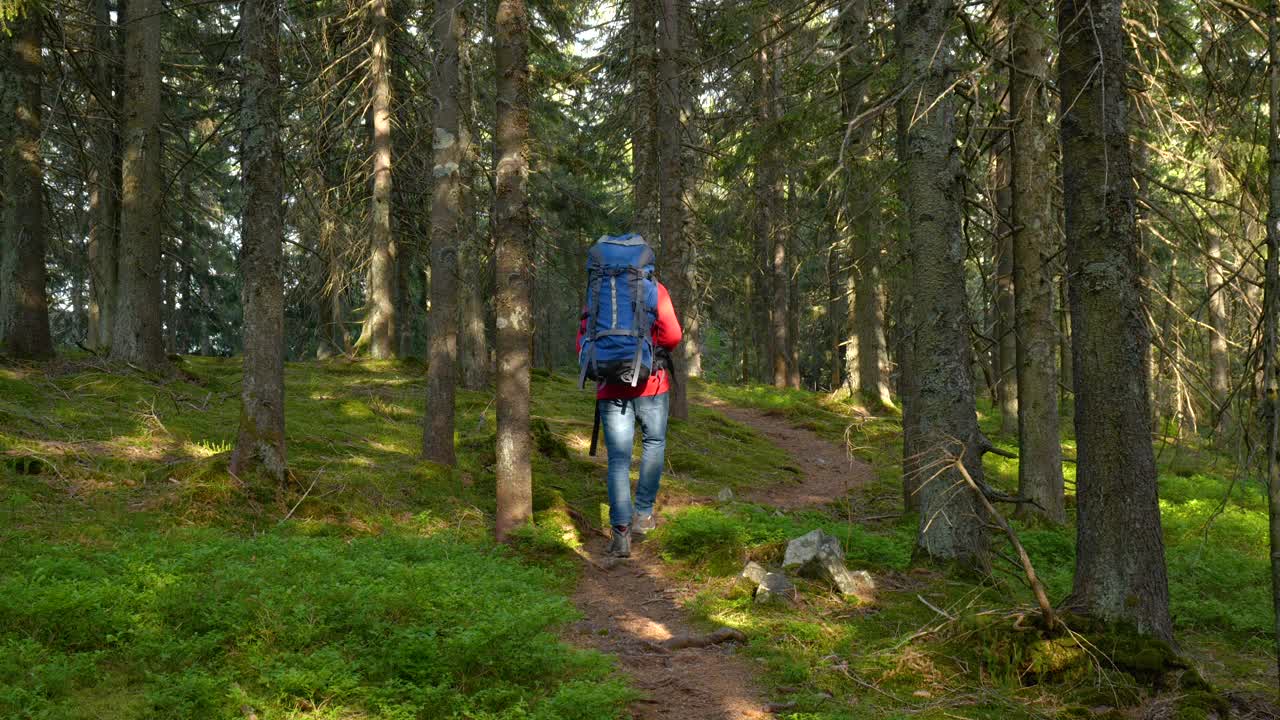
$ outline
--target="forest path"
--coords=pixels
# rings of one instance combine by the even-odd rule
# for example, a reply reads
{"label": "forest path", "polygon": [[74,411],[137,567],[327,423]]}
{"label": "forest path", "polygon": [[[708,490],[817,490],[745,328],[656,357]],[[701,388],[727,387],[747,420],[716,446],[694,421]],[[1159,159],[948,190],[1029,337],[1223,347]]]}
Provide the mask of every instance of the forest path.
{"label": "forest path", "polygon": [[[728,644],[668,651],[660,646],[663,641],[682,635],[698,635],[681,603],[695,596],[700,588],[673,575],[663,563],[655,547],[642,541],[634,543],[631,559],[619,562],[605,556],[608,540],[598,535],[587,540],[584,550],[588,561],[572,600],[584,617],[570,628],[566,638],[579,647],[592,648],[618,657],[622,669],[645,695],[630,708],[637,720],[755,720],[774,716],[756,681],[754,664]],[[844,495],[873,477],[870,466],[859,460],[850,460],[841,446],[766,412],[733,406],[717,398],[703,397],[696,400],[761,433],[770,442],[787,451],[801,472],[799,482],[782,483],[742,493],[746,500],[787,510],[820,506]],[[698,504],[711,501],[709,497],[680,498],[679,504]],[[660,502],[659,515],[672,504]]]}

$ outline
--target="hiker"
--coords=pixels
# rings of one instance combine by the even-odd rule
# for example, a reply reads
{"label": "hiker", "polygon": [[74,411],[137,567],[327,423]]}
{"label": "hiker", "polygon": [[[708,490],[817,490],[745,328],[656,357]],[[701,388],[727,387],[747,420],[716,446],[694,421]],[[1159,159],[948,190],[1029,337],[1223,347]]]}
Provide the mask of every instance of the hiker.
{"label": "hiker", "polygon": [[[617,237],[603,236],[589,251],[587,305],[582,315],[577,341],[581,369],[580,386],[588,379],[597,381],[595,425],[591,453],[595,452],[596,434],[602,425],[608,458],[607,483],[610,511],[611,537],[608,555],[629,558],[632,532],[640,536],[655,528],[654,508],[663,468],[669,409],[671,354],[683,335],[667,289],[653,278],[655,254],[641,236],[632,234]],[[630,483],[630,467],[636,422],[642,430],[642,455],[633,506]]]}

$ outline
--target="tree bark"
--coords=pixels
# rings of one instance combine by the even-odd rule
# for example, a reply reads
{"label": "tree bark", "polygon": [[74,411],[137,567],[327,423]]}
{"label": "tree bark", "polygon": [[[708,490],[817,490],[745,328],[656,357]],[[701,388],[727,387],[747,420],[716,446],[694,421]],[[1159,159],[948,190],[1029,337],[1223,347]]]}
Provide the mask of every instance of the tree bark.
{"label": "tree bark", "polygon": [[119,293],[112,335],[111,358],[153,368],[161,366],[165,359],[161,312],[163,301],[163,266],[161,248],[161,216],[164,179],[161,170],[161,139],[159,130],[161,113],[160,40],[166,11],[158,0],[133,0],[129,6],[129,21],[126,28],[125,83],[120,106],[124,109],[119,262]]}
{"label": "tree bark", "polygon": [[632,132],[634,216],[632,222],[633,230],[652,242],[658,250],[662,250],[659,240],[660,233],[659,142],[659,92],[657,62],[657,27],[660,0],[631,0],[633,45],[632,74],[632,105],[634,114]]}
{"label": "tree bark", "polygon": [[[683,36],[681,4],[678,0],[660,0],[659,34],[658,153],[660,167],[659,180],[659,223],[663,255],[662,264],[671,271],[664,275],[674,306],[684,325],[687,321],[692,303],[692,290],[687,272],[690,256],[686,233],[685,190],[686,176],[684,144],[681,113],[685,106],[685,81],[682,75],[690,69],[681,63]],[[683,341],[673,352],[674,366],[671,370],[670,416],[682,420],[688,419],[688,368]]]}
{"label": "tree bark", "polygon": [[680,206],[683,227],[682,232],[681,255],[675,271],[681,275],[684,296],[677,307],[683,331],[680,351],[682,355],[678,379],[683,385],[688,378],[702,376],[701,329],[702,311],[700,286],[698,276],[699,255],[697,225],[695,213],[697,182],[704,164],[704,156],[699,150],[704,143],[701,103],[703,76],[697,53],[696,25],[690,0],[677,0],[677,9],[682,22],[679,42],[680,62],[679,70],[683,90],[681,100],[683,123],[681,139],[682,161],[682,198]]}
{"label": "tree bark", "polygon": [[281,21],[281,0],[244,0],[243,6],[242,37],[243,72],[241,117],[242,131],[242,161],[245,204],[240,265],[243,282],[244,352],[239,432],[230,462],[230,471],[239,477],[258,469],[280,483],[287,472],[284,403],[283,179],[283,153],[281,138],[279,34]]}
{"label": "tree bark", "polygon": [[91,174],[88,180],[90,211],[88,241],[90,280],[88,315],[87,343],[90,348],[109,348],[118,287],[118,245],[120,202],[118,178],[120,157],[120,139],[116,119],[120,110],[114,95],[120,62],[107,0],[89,0],[89,13],[93,20],[93,86],[89,94],[92,134]]}
{"label": "tree bark", "polygon": [[[462,215],[460,229],[463,242],[461,261],[460,333],[459,340],[460,366],[463,387],[472,390],[484,389],[489,383],[492,372],[491,340],[486,299],[492,297],[494,274],[492,270],[493,251],[491,234],[477,232],[477,196],[472,187],[475,177],[484,178],[488,175],[478,164],[474,142],[468,149],[463,170],[464,184],[461,200]],[[460,123],[474,138],[475,118],[473,104],[476,96],[470,45],[461,45],[459,52],[460,74]]]}
{"label": "tree bark", "polygon": [[996,342],[994,362],[995,393],[1001,417],[1001,435],[1015,435],[1018,427],[1018,400],[1016,346],[1013,231],[1010,225],[1011,210],[1010,173],[1010,158],[1007,143],[997,150],[996,173],[998,180],[996,211],[996,267],[994,312],[995,316],[994,335]]}
{"label": "tree bark", "polygon": [[1034,500],[1040,505],[1022,504],[1018,512],[1025,516],[1038,514],[1057,524],[1066,521],[1058,411],[1057,334],[1054,312],[1055,287],[1051,263],[1054,255],[1052,189],[1053,154],[1047,89],[1048,55],[1036,6],[1026,0],[1012,0],[1009,4],[1012,52],[1010,76],[1012,199],[1012,250],[1015,309],[1018,430],[1020,452],[1019,471],[1019,496]]}
{"label": "tree bark", "polygon": [[1152,441],[1147,356],[1149,332],[1141,304],[1134,192],[1126,111],[1127,56],[1120,0],[1063,0],[1058,7],[1059,77],[1068,270],[1075,378],[1075,423],[1078,447],[1077,484],[1077,556],[1073,590],[1068,605],[1104,620],[1128,622],[1144,633],[1168,640],[1172,638],[1167,581]]}
{"label": "tree bark", "polygon": [[533,317],[530,305],[530,217],[527,194],[529,127],[529,80],[528,57],[529,21],[524,0],[499,0],[495,20],[495,66],[497,78],[496,177],[494,210],[498,372],[496,392],[497,416],[496,462],[497,499],[496,536],[504,542],[517,527],[530,521],[532,514],[532,480],[530,452],[530,349]]}
{"label": "tree bark", "polygon": [[[1268,487],[1269,539],[1271,554],[1271,574],[1275,620],[1274,637],[1275,650],[1280,653],[1280,456],[1280,382],[1277,376],[1277,335],[1280,331],[1280,57],[1280,8],[1275,0],[1270,1],[1268,11],[1268,88],[1269,110],[1268,165],[1268,207],[1266,227],[1267,252],[1265,263],[1263,330],[1264,337],[1263,368],[1263,415],[1266,419],[1265,435],[1266,473]],[[1280,667],[1280,654],[1276,656]]]}
{"label": "tree bark", "polygon": [[883,284],[880,256],[881,217],[878,199],[868,163],[872,124],[866,121],[856,128],[853,124],[865,108],[869,81],[872,74],[869,35],[867,24],[868,0],[843,0],[838,20],[841,48],[839,65],[841,119],[844,126],[840,155],[844,170],[844,226],[848,228],[849,252],[844,298],[849,308],[845,314],[849,325],[844,338],[846,375],[854,381],[864,400],[879,409],[892,407],[891,391],[885,374],[887,343],[884,330],[885,320],[882,298]]}
{"label": "tree bark", "polygon": [[1222,185],[1222,165],[1216,158],[1210,157],[1206,168],[1204,186],[1209,216],[1206,220],[1205,248],[1207,257],[1206,272],[1207,311],[1210,330],[1209,334],[1210,388],[1214,405],[1213,421],[1215,426],[1221,430],[1228,429],[1229,411],[1228,404],[1231,382],[1227,338],[1229,330],[1227,311],[1226,287],[1221,265],[1222,251],[1222,239],[1218,221],[1218,206]]}
{"label": "tree bark", "polygon": [[756,52],[756,103],[757,129],[764,134],[755,163],[756,188],[756,241],[766,252],[765,272],[768,277],[768,319],[770,379],[775,387],[787,388],[790,363],[787,318],[788,314],[789,258],[787,251],[786,234],[780,226],[782,208],[781,137],[779,105],[780,79],[777,16],[770,13],[758,33],[759,48]]}
{"label": "tree bark", "polygon": [[462,196],[466,189],[463,173],[467,165],[471,140],[469,129],[460,121],[463,99],[461,94],[460,53],[468,41],[468,25],[464,0],[437,0],[435,23],[434,95],[437,103],[434,134],[433,198],[431,220],[431,338],[427,383],[427,408],[424,418],[423,458],[446,465],[455,464],[454,443],[455,396],[458,354],[458,251],[464,241]]}
{"label": "tree bark", "polygon": [[370,109],[372,165],[371,225],[370,229],[371,251],[367,296],[368,314],[358,346],[368,346],[371,356],[376,359],[388,359],[396,356],[396,328],[395,305],[397,276],[395,252],[392,231],[391,203],[393,189],[391,99],[391,73],[388,45],[390,31],[388,13],[390,0],[372,0],[369,6],[373,30],[370,46],[369,69],[372,95]]}
{"label": "tree bark", "polygon": [[[916,398],[916,378],[912,337],[910,331],[914,293],[913,288],[914,264],[911,249],[911,221],[907,212],[911,199],[911,177],[905,171],[897,173],[895,193],[901,209],[896,229],[897,243],[892,281],[893,315],[895,326],[894,339],[899,369],[898,392],[903,408],[902,418],[904,445],[903,470],[903,491],[904,509],[908,512],[919,511],[921,506],[920,486],[923,479],[918,459],[905,452],[906,446],[918,443],[919,430],[914,405]],[[912,122],[912,106],[905,97],[895,105],[895,153],[899,166],[905,170],[912,160],[909,139]],[[907,6],[904,2],[895,5],[894,45],[901,50],[907,47]],[[912,78],[900,72],[899,82],[905,94]]]}
{"label": "tree bark", "polygon": [[950,0],[912,0],[903,4],[899,20],[903,29],[902,84],[911,83],[901,101],[908,106],[906,182],[913,295],[907,331],[910,337],[913,398],[906,408],[913,431],[904,441],[904,457],[918,475],[920,518],[916,556],[956,564],[984,572],[989,569],[988,546],[982,513],[973,494],[954,490],[963,479],[948,459],[960,458],[977,484],[982,484],[982,442],[975,411],[963,263],[966,251],[960,231],[960,205],[962,194],[950,67],[955,50],[951,29],[958,9]]}
{"label": "tree bark", "polygon": [[8,98],[4,104],[5,122],[12,126],[12,147],[5,147],[5,206],[0,267],[0,352],[16,358],[41,359],[53,356],[46,291],[45,251],[46,243],[43,201],[43,170],[40,151],[41,119],[43,18],[35,7],[26,7],[24,16],[16,20],[13,27],[11,68],[5,72]]}

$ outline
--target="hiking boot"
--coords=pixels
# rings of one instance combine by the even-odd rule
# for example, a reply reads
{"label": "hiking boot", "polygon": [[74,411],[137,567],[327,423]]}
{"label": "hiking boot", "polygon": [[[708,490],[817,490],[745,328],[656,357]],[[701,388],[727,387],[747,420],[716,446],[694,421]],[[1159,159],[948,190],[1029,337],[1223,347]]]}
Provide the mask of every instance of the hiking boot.
{"label": "hiking boot", "polygon": [[626,558],[630,557],[631,552],[631,530],[629,526],[614,526],[612,530],[612,538],[608,550],[606,554],[611,557]]}
{"label": "hiking boot", "polygon": [[636,513],[633,517],[631,527],[632,532],[639,536],[642,536],[656,529],[656,519],[652,511],[648,513]]}

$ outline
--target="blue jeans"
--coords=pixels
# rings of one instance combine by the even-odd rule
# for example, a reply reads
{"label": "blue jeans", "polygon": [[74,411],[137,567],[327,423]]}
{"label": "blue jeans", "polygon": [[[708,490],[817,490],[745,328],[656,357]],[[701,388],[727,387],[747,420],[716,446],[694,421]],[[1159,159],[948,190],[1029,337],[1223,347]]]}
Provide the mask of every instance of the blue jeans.
{"label": "blue jeans", "polygon": [[[633,513],[651,513],[658,493],[664,460],[669,409],[668,393],[629,399],[597,400],[608,456],[607,480],[611,526],[630,525]],[[638,420],[642,431],[642,454],[633,510],[630,481],[630,470],[635,429]]]}

